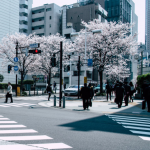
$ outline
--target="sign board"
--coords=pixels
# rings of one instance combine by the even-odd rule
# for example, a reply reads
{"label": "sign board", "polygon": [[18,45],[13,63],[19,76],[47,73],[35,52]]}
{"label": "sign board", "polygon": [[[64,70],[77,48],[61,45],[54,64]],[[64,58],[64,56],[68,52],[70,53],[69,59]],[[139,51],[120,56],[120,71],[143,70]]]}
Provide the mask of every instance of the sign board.
{"label": "sign board", "polygon": [[84,77],[84,83],[87,83],[87,77]]}
{"label": "sign board", "polygon": [[14,62],[18,62],[19,61],[18,57],[15,57],[14,60]]}
{"label": "sign board", "polygon": [[33,43],[35,44],[30,44],[30,48],[37,48],[41,45],[38,43]]}
{"label": "sign board", "polygon": [[88,59],[88,66],[91,67],[93,66],[93,59]]}
{"label": "sign board", "polygon": [[14,66],[14,71],[18,71],[19,67],[18,69],[18,66]]}
{"label": "sign board", "polygon": [[33,75],[32,78],[37,78],[36,75]]}
{"label": "sign board", "polygon": [[67,72],[68,77],[70,74],[70,72]]}

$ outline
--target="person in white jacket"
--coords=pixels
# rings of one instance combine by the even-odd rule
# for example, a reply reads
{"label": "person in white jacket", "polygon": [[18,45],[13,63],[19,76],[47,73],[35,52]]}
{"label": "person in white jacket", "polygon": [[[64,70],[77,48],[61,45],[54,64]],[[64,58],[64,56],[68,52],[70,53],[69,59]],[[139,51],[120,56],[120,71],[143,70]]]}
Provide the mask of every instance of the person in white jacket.
{"label": "person in white jacket", "polygon": [[6,97],[6,101],[3,103],[7,103],[8,99],[9,96],[11,98],[11,102],[9,103],[13,103],[12,94],[12,87],[10,82],[8,82],[8,85]]}

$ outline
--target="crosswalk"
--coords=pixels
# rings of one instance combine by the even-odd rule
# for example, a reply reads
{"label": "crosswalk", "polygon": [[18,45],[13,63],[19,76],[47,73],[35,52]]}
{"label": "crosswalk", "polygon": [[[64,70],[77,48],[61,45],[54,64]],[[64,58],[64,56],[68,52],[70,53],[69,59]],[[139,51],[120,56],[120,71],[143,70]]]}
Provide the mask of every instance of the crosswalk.
{"label": "crosswalk", "polygon": [[6,104],[8,103],[2,103],[4,104],[0,104],[0,107],[27,107],[35,105],[36,104],[26,103],[12,103]]}
{"label": "crosswalk", "polygon": [[[1,115],[0,116],[0,141],[5,141],[9,143],[7,144],[0,145],[0,150],[8,150],[12,149],[21,150],[47,150],[64,149],[71,149],[72,147],[64,143],[52,143],[53,138],[46,135],[38,135],[38,131],[31,129],[27,129],[27,127],[25,125],[19,124],[15,121],[12,121],[8,118],[6,118]],[[12,143],[10,142],[15,142],[18,141],[28,141],[28,142],[32,141],[32,144],[22,144]],[[48,143],[43,143],[44,140],[50,140],[50,142]],[[34,142],[35,144],[33,144],[33,140]],[[36,144],[37,142],[39,144]],[[40,143],[41,140],[41,145]],[[31,135],[28,135],[29,134]]]}
{"label": "crosswalk", "polygon": [[150,118],[136,117],[127,116],[117,115],[105,115],[107,116],[112,119],[112,120],[117,122],[117,123],[122,125],[124,128],[129,129],[129,131],[133,133],[134,134],[138,135],[141,139],[148,141],[150,141]]}

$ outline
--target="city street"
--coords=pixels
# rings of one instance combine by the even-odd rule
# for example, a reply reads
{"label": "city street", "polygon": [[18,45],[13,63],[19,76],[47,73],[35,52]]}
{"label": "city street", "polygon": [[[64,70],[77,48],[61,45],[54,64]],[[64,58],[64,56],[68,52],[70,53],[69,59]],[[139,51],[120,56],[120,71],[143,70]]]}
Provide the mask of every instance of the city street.
{"label": "city street", "polygon": [[122,108],[118,109],[116,104],[112,102],[107,102],[105,97],[100,100],[95,100],[92,107],[87,110],[83,111],[82,105],[82,101],[78,100],[66,100],[66,109],[55,107],[53,107],[53,97],[49,103],[47,100],[47,96],[38,96],[34,97],[22,97],[14,98],[14,103],[4,104],[4,98],[0,98],[0,144],[1,150],[14,149],[28,150],[49,149],[59,149],[90,150],[104,150],[108,149],[119,150],[125,150],[129,149],[132,150],[139,149],[137,150],[149,149],[150,145],[150,115],[147,111],[140,108],[141,100],[135,100],[134,103],[130,103],[128,107],[124,107],[124,103]]}

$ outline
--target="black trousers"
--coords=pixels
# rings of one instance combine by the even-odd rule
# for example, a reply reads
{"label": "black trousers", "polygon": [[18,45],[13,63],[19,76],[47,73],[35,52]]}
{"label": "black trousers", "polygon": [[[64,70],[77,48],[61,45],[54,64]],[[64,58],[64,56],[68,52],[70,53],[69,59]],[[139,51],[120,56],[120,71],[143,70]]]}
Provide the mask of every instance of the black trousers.
{"label": "black trousers", "polygon": [[48,101],[49,101],[51,94],[52,93],[48,93],[49,97],[48,95]]}
{"label": "black trousers", "polygon": [[110,97],[110,101],[111,99],[111,91],[109,92],[107,92],[107,102],[108,100],[108,94]]}
{"label": "black trousers", "polygon": [[146,100],[147,102],[148,112],[150,112],[150,100]]}
{"label": "black trousers", "polygon": [[83,107],[84,109],[88,108],[88,99],[84,98],[83,99]]}
{"label": "black trousers", "polygon": [[11,102],[13,102],[12,95],[13,94],[8,94],[7,92],[6,97],[6,101],[5,101],[7,104],[8,98],[9,96],[11,100]]}
{"label": "black trousers", "polygon": [[129,94],[126,94],[124,99],[125,101],[125,105],[128,105],[128,100],[129,102],[128,98],[129,100]]}

